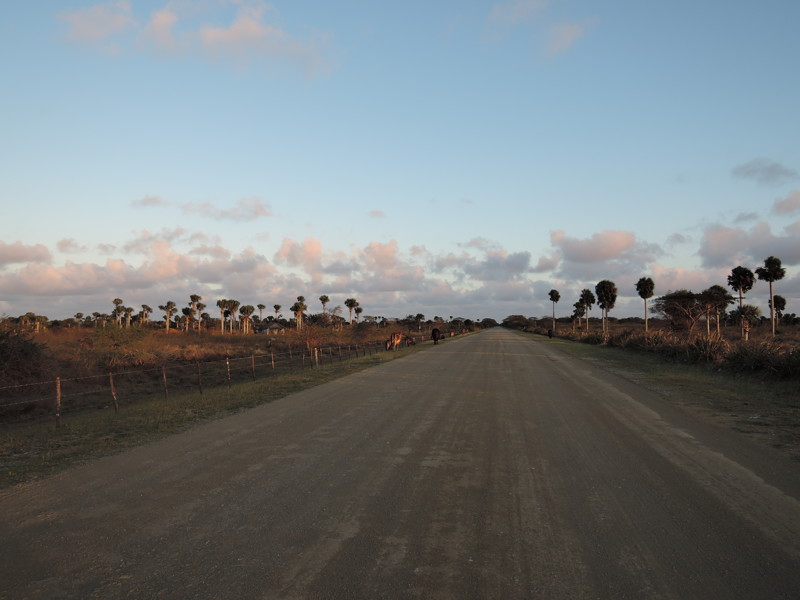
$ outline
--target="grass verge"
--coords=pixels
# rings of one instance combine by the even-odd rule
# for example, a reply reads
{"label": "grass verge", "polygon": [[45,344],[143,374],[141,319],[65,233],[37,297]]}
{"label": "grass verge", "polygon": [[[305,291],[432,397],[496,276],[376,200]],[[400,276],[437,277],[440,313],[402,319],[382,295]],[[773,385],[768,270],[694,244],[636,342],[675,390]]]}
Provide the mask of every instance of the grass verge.
{"label": "grass verge", "polygon": [[[683,407],[704,420],[721,424],[781,451],[796,461],[800,461],[800,392],[796,380],[766,380],[747,374],[736,374],[706,365],[695,365],[671,362],[658,355],[630,350],[582,343],[558,338],[552,340],[544,339],[548,343],[556,345],[558,349],[571,356],[583,359],[623,377],[659,394],[673,404]],[[526,336],[535,334],[519,333]]]}
{"label": "grass verge", "polygon": [[8,425],[0,429],[0,489],[56,473],[84,460],[109,455],[184,430],[197,423],[263,404],[423,349],[425,344],[402,349],[401,353],[381,352],[346,361],[269,377],[253,382],[236,384],[229,388],[208,389],[201,395],[197,392],[172,393],[167,400],[160,396],[123,406],[118,414],[109,409],[86,411],[63,416],[61,427],[56,427],[54,420]]}

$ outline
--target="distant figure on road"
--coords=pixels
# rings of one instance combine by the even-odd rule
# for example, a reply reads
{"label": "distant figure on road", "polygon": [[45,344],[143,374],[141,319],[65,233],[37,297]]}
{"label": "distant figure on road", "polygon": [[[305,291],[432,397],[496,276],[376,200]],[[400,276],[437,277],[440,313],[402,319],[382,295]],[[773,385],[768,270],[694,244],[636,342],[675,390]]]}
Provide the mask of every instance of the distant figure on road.
{"label": "distant figure on road", "polygon": [[433,328],[435,329],[432,329],[431,335],[435,345],[438,344],[439,340],[443,337],[439,329],[437,328]]}
{"label": "distant figure on road", "polygon": [[553,331],[552,329],[548,329],[547,334],[550,339],[554,338],[553,337]]}

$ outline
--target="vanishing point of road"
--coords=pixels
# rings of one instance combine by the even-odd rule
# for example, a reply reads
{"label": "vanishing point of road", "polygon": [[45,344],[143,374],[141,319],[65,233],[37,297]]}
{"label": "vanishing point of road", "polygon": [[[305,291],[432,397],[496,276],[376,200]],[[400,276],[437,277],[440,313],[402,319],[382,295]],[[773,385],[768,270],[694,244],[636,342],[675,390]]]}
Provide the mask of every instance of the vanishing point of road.
{"label": "vanishing point of road", "polygon": [[557,350],[560,343],[495,329],[456,339],[230,417],[212,421],[157,442],[74,468],[53,477],[0,492],[0,599],[405,599],[757,599],[800,598],[800,466],[769,448],[758,446],[733,432],[694,419],[659,396],[588,361],[571,358]]}

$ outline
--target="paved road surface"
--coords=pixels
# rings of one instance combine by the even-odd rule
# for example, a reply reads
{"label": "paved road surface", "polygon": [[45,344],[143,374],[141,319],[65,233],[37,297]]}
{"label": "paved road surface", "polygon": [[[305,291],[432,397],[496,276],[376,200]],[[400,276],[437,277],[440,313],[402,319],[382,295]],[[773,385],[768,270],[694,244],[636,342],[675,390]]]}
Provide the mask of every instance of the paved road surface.
{"label": "paved road surface", "polygon": [[632,383],[559,353],[557,341],[534,341],[497,329],[443,344],[317,388],[122,454],[78,467],[56,477],[0,493],[0,597],[11,600],[48,598],[223,599],[320,598],[417,598],[768,599],[800,597],[800,465],[711,426],[696,423]]}

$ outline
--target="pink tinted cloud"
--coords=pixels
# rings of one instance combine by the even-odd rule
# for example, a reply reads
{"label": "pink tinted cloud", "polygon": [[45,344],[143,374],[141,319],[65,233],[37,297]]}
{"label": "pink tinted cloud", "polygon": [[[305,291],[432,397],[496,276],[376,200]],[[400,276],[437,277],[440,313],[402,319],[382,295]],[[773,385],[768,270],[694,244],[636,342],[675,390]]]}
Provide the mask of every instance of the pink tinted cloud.
{"label": "pink tinted cloud", "polygon": [[781,200],[776,201],[773,205],[772,212],[778,214],[791,214],[796,212],[800,212],[800,190],[793,190],[789,196]]}
{"label": "pink tinted cloud", "polygon": [[17,242],[10,244],[0,241],[0,267],[10,264],[17,263],[28,263],[32,262],[39,263],[51,263],[52,257],[50,252],[43,244],[27,245]]}
{"label": "pink tinted cloud", "polygon": [[800,264],[800,249],[795,232],[797,223],[785,227],[783,235],[775,235],[769,225],[764,222],[758,222],[749,229],[719,225],[712,226],[706,229],[702,237],[699,252],[703,266],[709,268],[735,266],[739,264],[760,265],[767,256],[777,256],[787,265]]}
{"label": "pink tinted cloud", "polygon": [[562,23],[551,27],[548,33],[547,40],[547,54],[551,56],[565,52],[572,48],[582,36],[583,37],[592,26],[592,23]]}
{"label": "pink tinted cloud", "polygon": [[618,258],[625,252],[633,248],[636,242],[635,236],[632,232],[607,230],[594,234],[587,239],[568,238],[564,231],[558,230],[551,232],[551,244],[560,250],[565,260],[576,262],[593,263]]}
{"label": "pink tinted cloud", "polygon": [[56,245],[59,251],[65,253],[73,253],[85,251],[87,248],[86,246],[78,243],[75,239],[71,238],[67,238],[58,241]]}
{"label": "pink tinted cloud", "polygon": [[199,203],[191,202],[180,205],[185,214],[194,214],[216,219],[222,219],[243,222],[272,216],[273,214],[267,203],[262,199],[258,197],[242,198],[232,207],[225,209],[221,209],[208,202]]}
{"label": "pink tinted cloud", "polygon": [[69,26],[68,38],[83,41],[99,41],[107,39],[127,29],[134,27],[136,23],[131,14],[131,3],[127,0],[118,0],[99,4],[90,7],[62,13],[61,17]]}

